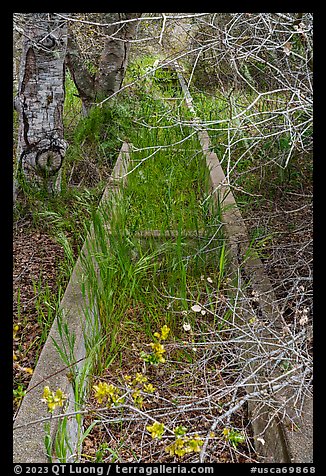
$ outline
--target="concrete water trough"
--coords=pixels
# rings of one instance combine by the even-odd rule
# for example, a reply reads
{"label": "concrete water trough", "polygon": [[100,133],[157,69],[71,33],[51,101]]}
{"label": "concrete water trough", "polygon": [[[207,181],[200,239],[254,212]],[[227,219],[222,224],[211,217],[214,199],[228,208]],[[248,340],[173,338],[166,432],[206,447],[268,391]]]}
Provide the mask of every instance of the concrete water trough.
{"label": "concrete water trough", "polygon": [[[84,307],[89,305],[82,291],[83,281],[82,260],[79,256],[60,306],[59,314],[54,322],[35,369],[25,397],[22,402],[14,422],[14,434],[13,439],[14,447],[13,458],[15,463],[45,463],[49,461],[44,442],[45,435],[44,422],[50,423],[49,437],[54,442],[59,426],[61,409],[56,411],[50,418],[46,406],[41,400],[43,389],[46,384],[52,389],[61,388],[68,397],[68,403],[64,411],[66,416],[67,432],[71,456],[77,452],[78,440],[77,436],[78,428],[73,387],[69,379],[70,369],[64,363],[57,350],[54,342],[60,343],[66,339],[60,332],[59,320],[68,324],[70,333],[75,335],[74,355],[76,360],[75,367],[77,371],[81,368],[85,357],[85,328],[82,324]],[[245,224],[225,176],[217,156],[212,148],[207,131],[202,128],[192,105],[192,98],[177,63],[175,66],[187,105],[194,115],[194,125],[198,131],[198,135],[207,166],[210,172],[210,184],[212,193],[223,206],[223,221],[234,275],[240,275],[243,283],[256,292],[259,300],[257,304],[257,314],[267,319],[277,328],[282,325],[282,320],[273,289],[264,269],[264,265],[258,257],[245,257],[249,244],[248,234]],[[308,395],[303,404],[302,417],[293,416],[297,426],[288,427],[278,414],[272,415],[269,407],[263,408],[257,405],[254,400],[248,399],[248,408],[257,450],[262,462],[287,463],[313,463],[312,442],[312,397]],[[118,179],[125,174],[129,153],[128,144],[124,143],[122,147],[110,180],[102,198],[102,203],[110,193],[115,193],[123,181]],[[92,229],[81,251],[81,256],[87,254],[89,240],[92,240]],[[144,230],[143,235],[163,239],[159,232]],[[269,328],[265,328],[264,339],[269,340]],[[257,382],[252,382],[252,386],[247,388],[248,392],[253,391]],[[267,353],[274,347],[271,343]]]}

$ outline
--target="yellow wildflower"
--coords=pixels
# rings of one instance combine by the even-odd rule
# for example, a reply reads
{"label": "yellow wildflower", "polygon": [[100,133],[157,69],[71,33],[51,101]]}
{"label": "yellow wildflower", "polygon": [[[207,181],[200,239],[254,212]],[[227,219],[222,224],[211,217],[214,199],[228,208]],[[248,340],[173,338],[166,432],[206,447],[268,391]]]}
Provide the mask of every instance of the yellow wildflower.
{"label": "yellow wildflower", "polygon": [[155,392],[156,388],[154,388],[152,384],[145,384],[143,388],[144,392],[146,393],[150,393],[150,394]]}
{"label": "yellow wildflower", "polygon": [[64,402],[67,398],[67,397],[60,388],[58,390],[57,388],[54,398],[55,402],[57,406],[63,406]]}
{"label": "yellow wildflower", "polygon": [[13,340],[17,341],[19,340],[17,336],[17,332],[19,331],[19,325],[15,325],[13,328]]}
{"label": "yellow wildflower", "polygon": [[155,337],[160,340],[166,340],[170,331],[170,328],[166,325],[164,325],[161,329],[161,333],[157,332],[154,333],[154,337]]}
{"label": "yellow wildflower", "polygon": [[162,340],[166,340],[170,331],[170,328],[166,325],[164,325],[161,329],[161,338]]}
{"label": "yellow wildflower", "polygon": [[134,386],[135,385],[138,383],[142,384],[143,383],[147,382],[148,380],[148,378],[141,373],[138,373],[137,371],[136,376],[133,382]]}
{"label": "yellow wildflower", "polygon": [[51,391],[49,387],[45,385],[43,392],[42,401],[48,404],[48,412],[52,413],[57,406],[62,407],[67,397],[60,388],[56,390],[56,392]]}
{"label": "yellow wildflower", "polygon": [[175,442],[165,448],[165,452],[169,452],[170,456],[176,455],[180,457],[185,455],[187,451],[184,445],[185,443],[183,439],[181,438],[177,438]]}
{"label": "yellow wildflower", "polygon": [[106,399],[107,399],[107,403],[109,407],[110,404],[123,403],[124,399],[120,397],[120,393],[119,389],[115,386],[111,384],[107,384],[106,382],[101,382],[97,385],[94,385],[93,388],[95,391],[95,397],[100,404]]}
{"label": "yellow wildflower", "polygon": [[151,346],[155,354],[160,355],[161,355],[167,351],[163,348],[165,347],[159,343],[150,343],[149,345]]}
{"label": "yellow wildflower", "polygon": [[200,446],[201,447],[203,445],[203,441],[200,439],[198,434],[197,433],[194,437],[194,438],[188,440],[187,443],[187,452],[200,452],[201,450]]}
{"label": "yellow wildflower", "polygon": [[23,371],[30,374],[31,376],[33,373],[33,369],[28,367],[23,367]]}
{"label": "yellow wildflower", "polygon": [[146,428],[151,434],[152,438],[156,438],[161,439],[164,432],[165,428],[163,423],[154,422],[154,424],[150,426],[147,426]]}
{"label": "yellow wildflower", "polygon": [[163,357],[163,353],[167,352],[166,351],[164,348],[164,346],[159,343],[150,343],[149,345],[151,346],[154,352],[156,358],[158,362],[163,363],[165,362],[165,358]]}
{"label": "yellow wildflower", "polygon": [[132,394],[132,396],[134,403],[137,407],[142,408],[143,404],[143,398],[140,394],[140,390],[135,390]]}
{"label": "yellow wildflower", "polygon": [[47,399],[51,394],[51,392],[49,386],[45,386],[43,391],[43,395],[42,397],[43,399]]}
{"label": "yellow wildflower", "polygon": [[99,382],[99,384],[98,385],[94,385],[93,388],[95,391],[95,397],[100,404],[103,403],[104,400],[108,398],[108,384],[105,382]]}

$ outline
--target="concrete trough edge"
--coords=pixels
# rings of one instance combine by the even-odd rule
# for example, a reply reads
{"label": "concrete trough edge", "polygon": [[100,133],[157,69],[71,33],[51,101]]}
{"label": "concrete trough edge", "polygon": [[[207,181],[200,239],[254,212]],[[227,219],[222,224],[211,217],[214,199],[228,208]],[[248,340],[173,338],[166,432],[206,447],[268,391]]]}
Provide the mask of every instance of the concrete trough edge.
{"label": "concrete trough edge", "polygon": [[[193,106],[193,100],[182,74],[182,70],[176,61],[174,66],[178,75],[179,82],[185,96],[185,101],[194,118],[194,126],[197,130],[202,149],[210,175],[211,189],[217,199],[217,191],[224,208],[222,215],[232,262],[231,267],[236,273],[241,267],[253,290],[259,295],[259,308],[263,316],[269,319],[277,329],[282,325],[282,316],[276,304],[277,300],[273,288],[264,268],[262,261],[257,257],[244,258],[249,245],[248,231],[217,156],[213,150],[207,130],[200,126],[200,121]],[[308,395],[304,401],[300,419],[294,416],[297,424],[297,429],[291,428],[282,421],[277,415],[271,416],[270,411],[267,407],[258,409],[257,404],[253,401],[248,401],[248,412],[252,421],[252,427],[255,439],[256,450],[262,461],[270,463],[313,463],[313,395]],[[264,444],[256,438],[263,436]]]}
{"label": "concrete trough edge", "polygon": [[[69,373],[72,369],[66,367],[53,342],[67,344],[65,337],[60,334],[59,320],[62,319],[62,323],[66,323],[69,329],[69,334],[75,336],[74,356],[76,360],[76,367],[77,371],[81,369],[85,355],[85,347],[83,317],[83,307],[88,305],[87,296],[85,301],[82,290],[82,256],[87,255],[88,243],[92,240],[93,232],[93,226],[85,240],[85,241],[72,273],[60,305],[59,312],[55,318],[50,331],[39,358],[25,396],[22,401],[13,423],[13,463],[48,463],[49,459],[46,453],[44,425],[46,421],[50,426],[49,435],[53,443],[57,433],[60,419],[59,415],[63,413],[74,413],[75,404],[73,387],[69,378]],[[99,206],[106,200],[109,194],[115,192],[126,170],[125,163],[128,159],[129,147],[125,141],[122,146],[109,183],[103,193]],[[41,401],[43,389],[47,385],[52,390],[61,389],[68,397],[67,402],[64,409],[56,409],[50,419],[46,403]],[[77,423],[75,415],[69,415],[67,419],[67,428],[68,442],[71,448],[70,453],[74,454],[77,450]]]}

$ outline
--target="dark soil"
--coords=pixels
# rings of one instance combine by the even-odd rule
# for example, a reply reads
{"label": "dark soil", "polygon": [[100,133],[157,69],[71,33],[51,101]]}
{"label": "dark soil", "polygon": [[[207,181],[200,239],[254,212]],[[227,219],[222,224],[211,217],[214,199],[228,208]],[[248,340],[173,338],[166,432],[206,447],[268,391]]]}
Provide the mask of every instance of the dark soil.
{"label": "dark soil", "polygon": [[[32,373],[52,322],[48,319],[54,313],[49,314],[49,306],[54,306],[58,290],[58,283],[60,275],[60,262],[65,257],[62,247],[57,244],[52,237],[45,233],[31,228],[30,224],[26,221],[15,228],[13,246],[13,285],[14,297],[13,316],[14,336],[13,349],[14,355],[13,370],[14,390],[21,386],[26,389],[31,378]],[[20,398],[14,398],[14,411],[16,411]],[[49,288],[49,294],[45,296],[44,289]],[[43,310],[40,317],[40,307]]]}
{"label": "dark soil", "polygon": [[294,330],[306,327],[308,336],[308,348],[312,352],[312,326],[313,304],[312,295],[313,273],[313,227],[312,204],[312,190],[306,185],[305,190],[298,192],[284,191],[272,200],[266,200],[258,204],[254,204],[242,211],[251,237],[257,236],[257,230],[259,230],[259,236],[256,240],[260,256],[270,279],[278,301],[278,305],[288,326]]}

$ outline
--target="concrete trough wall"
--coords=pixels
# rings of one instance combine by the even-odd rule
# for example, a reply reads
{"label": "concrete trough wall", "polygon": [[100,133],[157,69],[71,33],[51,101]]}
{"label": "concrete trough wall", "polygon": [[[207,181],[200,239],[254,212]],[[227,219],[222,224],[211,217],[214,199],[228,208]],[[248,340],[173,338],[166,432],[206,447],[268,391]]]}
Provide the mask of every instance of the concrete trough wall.
{"label": "concrete trough wall", "polygon": [[[60,305],[59,314],[54,321],[47,340],[41,353],[25,396],[21,404],[13,425],[13,462],[18,463],[45,463],[50,462],[46,453],[44,440],[45,436],[44,422],[50,423],[50,436],[53,443],[58,430],[58,424],[60,420],[57,416],[61,413],[74,413],[75,409],[74,391],[69,378],[72,369],[66,367],[53,342],[54,340],[58,345],[63,344],[69,347],[66,337],[60,334],[59,329],[66,323],[69,329],[69,334],[75,336],[74,356],[76,361],[75,371],[81,371],[85,356],[84,321],[83,307],[89,306],[88,299],[84,297],[82,290],[83,278],[82,257],[87,255],[88,244],[94,234],[92,229],[85,242],[75,266]],[[102,196],[101,203],[105,201],[109,195],[115,192],[121,181],[119,177],[126,172],[126,163],[129,157],[129,148],[127,143],[123,143],[118,159],[112,173],[111,179]],[[41,401],[43,389],[47,385],[52,391],[60,388],[68,397],[67,404],[64,409],[56,409],[50,421],[46,403]],[[77,432],[78,426],[75,414],[67,417],[67,435],[72,455],[77,451]]]}

